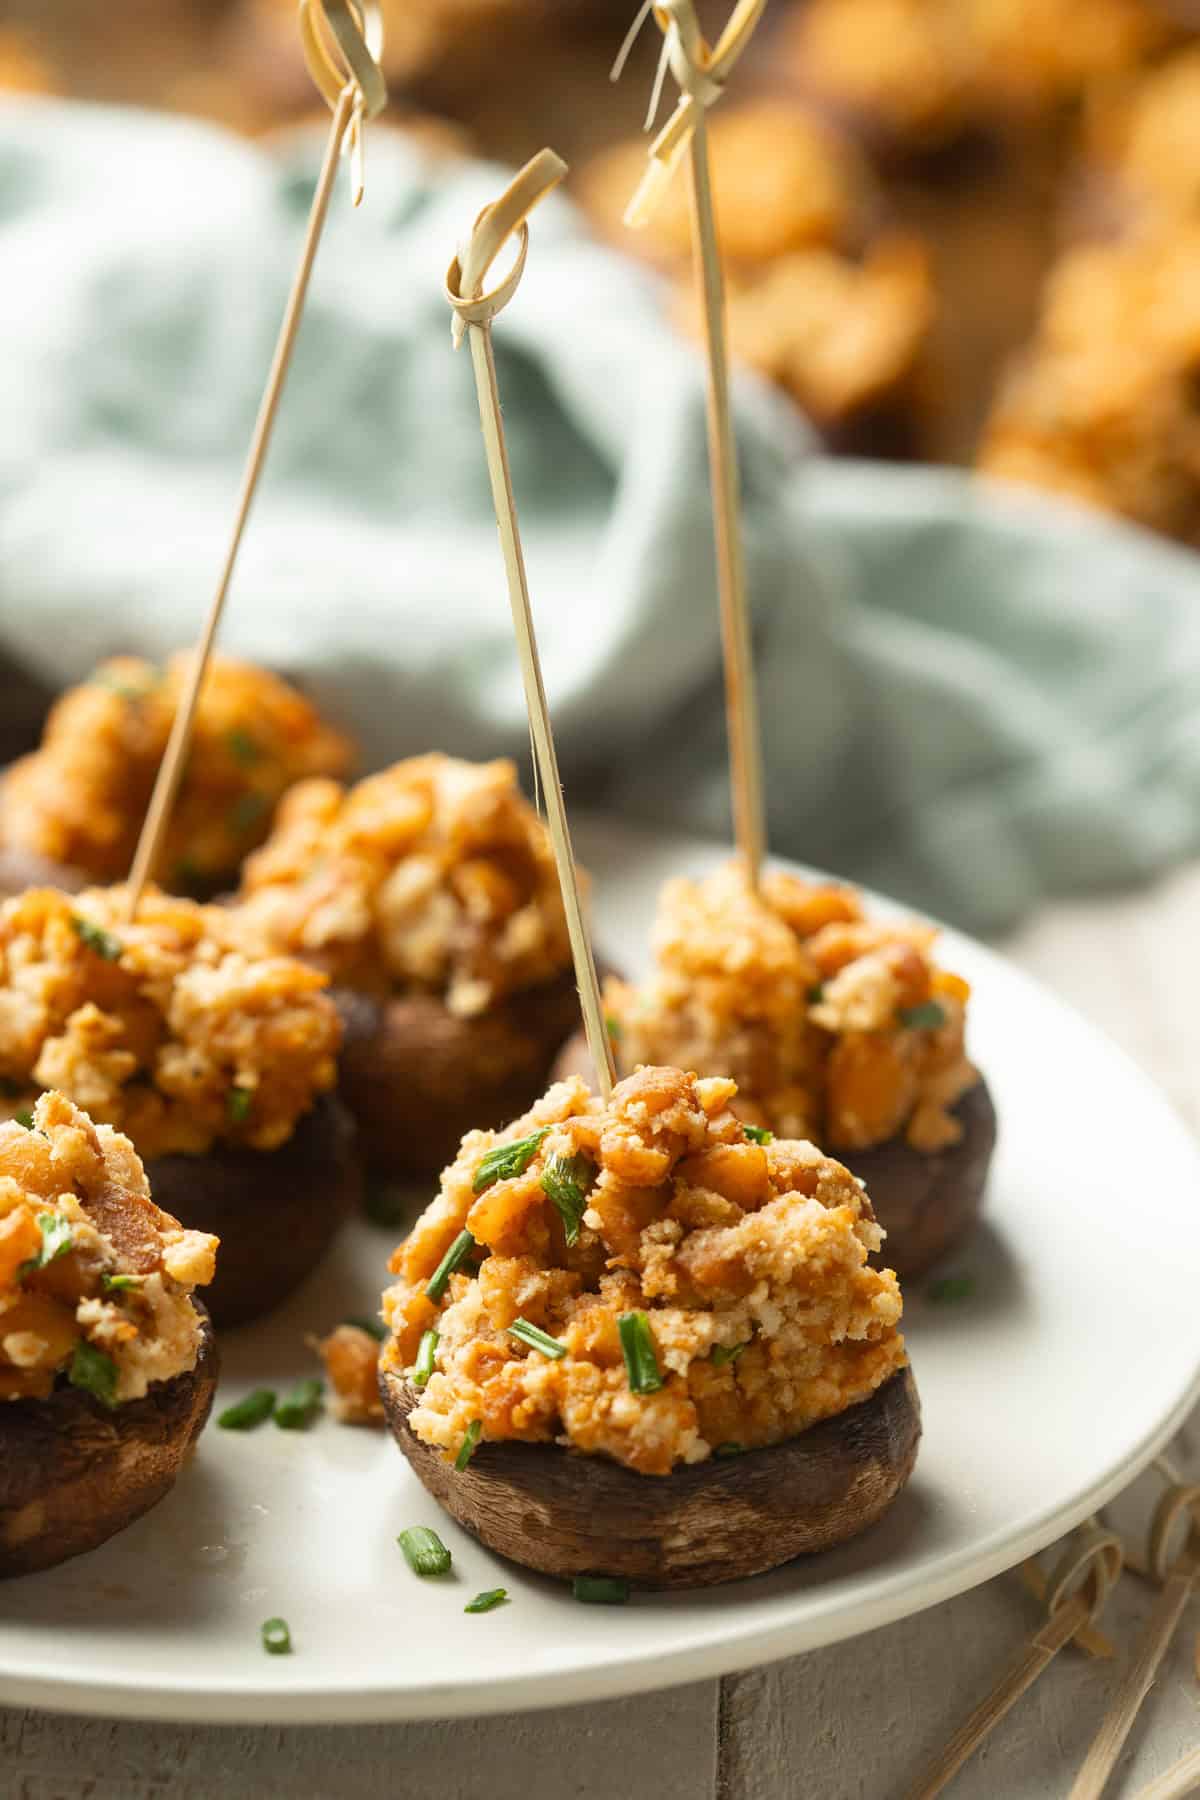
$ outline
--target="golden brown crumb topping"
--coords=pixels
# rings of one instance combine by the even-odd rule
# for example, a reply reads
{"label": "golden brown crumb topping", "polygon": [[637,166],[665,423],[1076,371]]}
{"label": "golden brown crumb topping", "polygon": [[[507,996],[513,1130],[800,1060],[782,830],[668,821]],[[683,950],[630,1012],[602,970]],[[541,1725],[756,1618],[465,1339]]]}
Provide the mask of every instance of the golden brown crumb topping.
{"label": "golden brown crumb topping", "polygon": [[37,1100],[30,1129],[15,1122],[0,1124],[0,1400],[44,1399],[61,1377],[110,1406],[142,1397],[151,1383],[167,1381],[195,1366],[201,1340],[201,1320],[191,1296],[194,1288],[213,1279],[217,1239],[188,1229],[153,1204],[142,1164],[128,1139],[105,1125],[98,1126],[60,1093],[51,1092]]}
{"label": "golden brown crumb topping", "polygon": [[808,0],[791,29],[789,51],[807,84],[822,97],[863,117],[898,142],[919,149],[944,144],[970,126],[1051,112],[1078,97],[1091,81],[1125,71],[1170,41],[1174,29],[1163,8],[1142,0],[1038,0]]}
{"label": "golden brown crumb topping", "polygon": [[359,1325],[345,1323],[336,1326],[325,1338],[311,1341],[321,1359],[332,1391],[335,1415],[342,1423],[371,1425],[382,1424],[384,1415],[378,1377],[380,1345],[376,1337]]}
{"label": "golden brown crumb topping", "polygon": [[1094,102],[1089,130],[1089,155],[1099,166],[1104,180],[1118,184],[1117,203],[1132,210],[1137,219],[1194,220],[1200,211],[1200,184],[1195,173],[1200,164],[1200,47],[1177,54],[1113,94],[1105,90]]}
{"label": "golden brown crumb topping", "polygon": [[674,879],[662,889],[654,937],[656,971],[639,987],[611,980],[604,991],[622,1068],[667,1061],[708,1074],[728,1069],[739,1087],[737,1110],[747,1121],[788,1138],[810,1138],[833,1149],[862,1150],[903,1133],[911,1146],[931,1151],[958,1140],[962,1127],[950,1110],[979,1077],[963,1051],[967,983],[937,967],[932,958],[933,927],[867,920],[855,890],[771,872],[756,895],[736,862],[699,881]]}
{"label": "golden brown crumb topping", "polygon": [[68,897],[54,890],[32,890],[0,906],[0,1079],[10,1113],[28,1108],[41,1088],[59,1088],[98,1120],[126,1132],[145,1159],[176,1152],[202,1153],[218,1141],[268,1151],[284,1142],[318,1095],[333,1086],[341,1030],[321,974],[291,958],[247,954],[230,911],[146,891],[133,924],[125,919],[125,889],[113,888]]}
{"label": "golden brown crumb topping", "polygon": [[[934,316],[934,292],[928,257],[917,239],[898,234],[880,238],[859,262],[821,248],[784,256],[757,273],[731,279],[726,303],[732,353],[784,388],[822,426],[837,425],[900,389],[917,371]],[[699,311],[691,288],[679,288],[675,312],[684,328],[697,335],[700,329]]]}
{"label": "golden brown crumb topping", "polygon": [[312,959],[340,983],[369,991],[414,990],[442,994],[451,1013],[474,1017],[507,995],[551,980],[569,965],[570,951],[554,859],[545,827],[522,796],[509,761],[475,764],[431,753],[398,763],[348,790],[332,782],[304,783],[285,797],[273,835],[247,865],[239,910],[247,928],[262,943]]}
{"label": "golden brown crumb topping", "polygon": [[[878,203],[869,169],[856,148],[816,115],[794,104],[760,100],[714,113],[709,128],[714,204],[724,253],[735,261],[757,262],[810,246],[852,246],[860,240]],[[690,201],[685,169],[679,169],[646,231],[633,233],[623,225],[623,215],[647,165],[647,143],[644,137],[619,145],[595,158],[582,174],[581,198],[597,223],[627,249],[665,260],[689,261],[691,253]]]}
{"label": "golden brown crumb topping", "polygon": [[[79,869],[98,882],[120,880],[127,874],[190,662],[187,655],[174,657],[164,671],[137,657],[116,657],[102,664],[88,681],[62,695],[48,718],[41,747],[13,765],[0,785],[0,841]],[[277,801],[289,785],[305,777],[344,774],[353,760],[349,742],[323,723],[311,704],[285,682],[260,669],[219,656],[212,658],[200,696],[186,772],[168,829],[159,871],[165,887],[185,891],[209,889],[234,875],[244,856],[266,836]]]}
{"label": "golden brown crumb topping", "polygon": [[1200,251],[1200,226],[1181,228],[1120,243],[1085,246],[1063,255],[1048,282],[1037,332],[1026,356],[1002,390],[984,436],[978,464],[986,472],[1068,494],[1189,541],[1200,535],[1200,422],[1195,403],[1195,377],[1200,364],[1200,293],[1193,278]]}
{"label": "golden brown crumb topping", "polygon": [[[606,1105],[576,1080],[560,1083],[503,1133],[469,1133],[436,1198],[391,1259],[397,1283],[384,1294],[383,1313],[393,1332],[382,1355],[385,1368],[403,1369],[417,1358],[423,1333],[437,1330],[435,1366],[409,1419],[419,1438],[455,1457],[477,1420],[483,1440],[558,1441],[653,1475],[705,1459],[717,1448],[775,1444],[869,1397],[905,1360],[896,1276],[866,1264],[883,1237],[859,1182],[807,1142],[753,1142],[731,1109],[735,1083],[655,1066],[622,1080]],[[446,1253],[465,1230],[473,1242],[439,1298],[427,1291]],[[560,1355],[529,1346],[517,1322],[558,1341]]]}

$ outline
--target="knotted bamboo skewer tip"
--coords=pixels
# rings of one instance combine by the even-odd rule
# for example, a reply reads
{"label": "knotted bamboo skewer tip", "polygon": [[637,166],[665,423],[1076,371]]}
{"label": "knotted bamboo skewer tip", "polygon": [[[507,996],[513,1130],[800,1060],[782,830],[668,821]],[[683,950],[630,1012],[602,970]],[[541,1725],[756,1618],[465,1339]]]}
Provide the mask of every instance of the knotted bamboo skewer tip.
{"label": "knotted bamboo skewer tip", "polygon": [[[606,1027],[594,956],[584,914],[535,631],[502,418],[491,334],[492,321],[513,297],[524,271],[528,248],[528,214],[566,174],[566,164],[549,148],[533,156],[496,201],[480,210],[471,233],[448,269],[444,291],[454,314],[454,341],[457,347],[465,333],[470,344],[486,458],[504,562],[535,761],[545,799],[547,823],[556,860],[586,1034],[602,1096],[607,1098],[616,1079],[613,1052]],[[483,285],[493,262],[514,233],[519,237],[518,253],[510,271],[488,291]]]}
{"label": "knotted bamboo skewer tip", "polygon": [[127,888],[127,917],[133,920],[150,873],[156,869],[187,759],[198,700],[266,455],[300,324],[314,261],[326,219],[343,143],[350,142],[356,205],[361,196],[363,121],[381,112],[388,95],[379,62],[383,42],[382,15],[377,0],[299,0],[298,18],[303,52],[313,80],[332,110],[332,119],[298,264],[281,325],[247,457],[225,557],[171,729],[134,856]]}

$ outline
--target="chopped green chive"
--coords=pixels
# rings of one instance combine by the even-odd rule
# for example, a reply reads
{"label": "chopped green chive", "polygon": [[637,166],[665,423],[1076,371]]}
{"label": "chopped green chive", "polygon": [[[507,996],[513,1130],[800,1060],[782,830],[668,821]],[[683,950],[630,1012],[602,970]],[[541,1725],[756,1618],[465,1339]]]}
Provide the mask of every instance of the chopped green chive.
{"label": "chopped green chive", "polygon": [[824,1000],[825,994],[825,983],[817,983],[810,987],[807,994],[808,1004],[813,1005],[819,1004]]}
{"label": "chopped green chive", "polygon": [[236,1431],[248,1431],[256,1428],[272,1416],[276,1407],[276,1396],[273,1390],[260,1388],[254,1390],[240,1401],[223,1410],[216,1419],[217,1426],[222,1429]]}
{"label": "chopped green chive", "polygon": [[464,1229],[458,1235],[447,1250],[426,1287],[426,1296],[432,1301],[437,1302],[442,1298],[452,1273],[468,1258],[476,1247],[476,1242],[470,1231]]}
{"label": "chopped green chive", "polygon": [[715,1366],[720,1367],[734,1362],[748,1346],[749,1340],[732,1346],[726,1346],[718,1345],[713,1347],[710,1360]]}
{"label": "chopped green chive", "polygon": [[716,1457],[725,1458],[737,1456],[744,1453],[745,1446],[735,1441],[726,1441],[716,1446],[713,1453]]}
{"label": "chopped green chive", "polygon": [[914,1007],[901,1009],[899,1016],[904,1026],[910,1029],[938,1029],[946,1023],[946,1014],[944,1009],[937,1001],[930,1001]]}
{"label": "chopped green chive", "polygon": [[476,1614],[489,1612],[508,1601],[507,1589],[502,1588],[480,1592],[463,1608],[465,1614]]}
{"label": "chopped green chive", "polygon": [[578,1241],[580,1226],[586,1203],[586,1192],[595,1178],[596,1168],[590,1157],[581,1152],[568,1157],[551,1156],[541,1177],[541,1188],[553,1203],[561,1218],[567,1245],[572,1247]]}
{"label": "chopped green chive", "polygon": [[572,1585],[573,1598],[584,1604],[625,1605],[630,1597],[629,1582],[622,1578],[580,1575],[574,1578]]}
{"label": "chopped green chive", "polygon": [[648,1319],[644,1312],[636,1311],[619,1316],[618,1329],[630,1390],[638,1394],[646,1394],[662,1389],[663,1381],[658,1366]]}
{"label": "chopped green chive", "polygon": [[566,1346],[557,1339],[519,1316],[507,1329],[509,1334],[532,1349],[553,1360],[559,1360],[567,1354]]}
{"label": "chopped green chive", "polygon": [[774,1142],[774,1133],[768,1129],[752,1125],[746,1124],[743,1128],[745,1136],[753,1142],[763,1146]]}
{"label": "chopped green chive", "polygon": [[143,1277],[137,1275],[121,1274],[113,1276],[103,1273],[101,1277],[103,1291],[116,1293],[136,1291],[142,1286]]}
{"label": "chopped green chive", "polygon": [[364,1332],[379,1342],[383,1342],[387,1335],[387,1329],[379,1320],[363,1316],[354,1316],[344,1321],[345,1324]]}
{"label": "chopped green chive", "polygon": [[27,1130],[34,1129],[34,1123],[32,1111],[26,1108],[16,1110],[13,1115],[13,1121]]}
{"label": "chopped green chive", "polygon": [[484,1155],[477,1168],[473,1183],[474,1193],[479,1194],[497,1181],[518,1176],[524,1172],[533,1158],[550,1128],[544,1126],[524,1138],[495,1146]]}
{"label": "chopped green chive", "polygon": [[253,737],[241,727],[235,727],[227,733],[226,742],[232,756],[242,765],[248,767],[258,762],[263,754],[261,747]]}
{"label": "chopped green chive", "polygon": [[426,1386],[430,1377],[434,1371],[439,1335],[436,1330],[428,1329],[423,1334],[419,1344],[417,1357],[412,1376],[413,1386],[420,1389]]}
{"label": "chopped green chive", "polygon": [[423,1577],[441,1576],[449,1572],[452,1565],[452,1554],[432,1529],[418,1526],[404,1530],[399,1535],[397,1541],[410,1567],[416,1575]]}
{"label": "chopped green chive", "polygon": [[307,1378],[299,1383],[288,1397],[279,1403],[275,1410],[275,1423],[281,1428],[287,1430],[306,1430],[314,1421],[322,1407],[323,1384],[319,1378]]}
{"label": "chopped green chive", "polygon": [[240,1125],[247,1121],[252,1107],[254,1095],[252,1089],[234,1085],[228,1092],[226,1099],[228,1117],[232,1123]]}
{"label": "chopped green chive", "polygon": [[81,1339],[76,1345],[68,1372],[68,1380],[70,1384],[88,1393],[109,1409],[115,1408],[118,1379],[118,1370],[113,1360],[86,1340]]}
{"label": "chopped green chive", "polygon": [[616,1015],[606,1014],[604,1021],[606,1031],[610,1038],[619,1041],[624,1034],[624,1024]]}
{"label": "chopped green chive", "polygon": [[239,796],[230,810],[230,823],[235,833],[242,834],[250,831],[259,823],[269,806],[269,801],[264,794],[252,791]]}
{"label": "chopped green chive", "polygon": [[123,952],[123,946],[118,939],[91,921],[74,914],[71,919],[71,924],[81,942],[89,949],[104,960],[113,962],[118,961]]}
{"label": "chopped green chive", "polygon": [[293,1648],[289,1625],[281,1618],[272,1618],[264,1623],[261,1628],[261,1638],[263,1646],[267,1653],[273,1655],[291,1654]]}
{"label": "chopped green chive", "polygon": [[463,1442],[455,1459],[454,1467],[457,1472],[464,1472],[471,1460],[479,1441],[482,1430],[482,1420],[476,1419],[468,1425]]}
{"label": "chopped green chive", "polygon": [[971,1297],[975,1288],[975,1282],[972,1276],[965,1274],[940,1278],[931,1283],[927,1290],[927,1298],[934,1303],[952,1303]]}
{"label": "chopped green chive", "polygon": [[69,1252],[73,1245],[72,1229],[69,1221],[55,1214],[42,1213],[37,1215],[37,1223],[41,1232],[42,1244],[37,1256],[23,1267],[29,1269],[41,1269]]}

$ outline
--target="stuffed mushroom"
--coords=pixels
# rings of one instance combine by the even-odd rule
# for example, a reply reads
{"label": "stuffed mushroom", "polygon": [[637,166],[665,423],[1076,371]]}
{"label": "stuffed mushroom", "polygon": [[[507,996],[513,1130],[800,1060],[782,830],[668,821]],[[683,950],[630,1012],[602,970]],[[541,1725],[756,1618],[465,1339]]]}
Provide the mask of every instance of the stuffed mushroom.
{"label": "stuffed mushroom", "polygon": [[704,1585],[745,1576],[844,1541],[880,1518],[909,1478],[920,1434],[919,1408],[899,1327],[902,1305],[895,1275],[868,1263],[883,1238],[860,1182],[808,1142],[759,1141],[736,1114],[734,1081],[651,1066],[621,1081],[605,1103],[575,1079],[558,1084],[503,1133],[468,1133],[435,1198],[393,1258],[380,1381],[390,1426],[419,1478],[452,1515],[496,1552],[558,1577],[601,1573],[664,1587]]}
{"label": "stuffed mushroom", "polygon": [[304,957],[329,974],[346,1030],[339,1081],[375,1176],[383,1178],[429,1177],[454,1155],[463,1133],[474,1125],[499,1125],[530,1102],[544,1085],[551,1062],[580,1016],[558,880],[546,830],[521,794],[510,762],[474,764],[432,754],[403,761],[348,790],[333,782],[302,783],[285,798],[274,834],[248,864],[237,911],[249,936],[266,948]]}
{"label": "stuffed mushroom", "polygon": [[212,1328],[194,1290],[213,1279],[216,1238],[184,1227],[154,1204],[144,1170],[129,1140],[106,1125],[97,1125],[61,1094],[50,1092],[38,1101],[28,1128],[13,1121],[0,1125],[0,1578],[41,1570],[96,1547],[155,1505],[171,1488],[210,1411],[218,1371]]}
{"label": "stuffed mushroom", "polygon": [[[673,879],[662,890],[655,932],[656,968],[644,984],[608,981],[604,999],[619,1069],[667,1061],[706,1075],[727,1071],[738,1084],[737,1112],[749,1125],[780,1137],[812,1139],[866,1181],[878,1219],[888,1234],[887,1257],[903,1277],[920,1274],[967,1234],[981,1207],[996,1127],[989,1091],[964,1049],[968,984],[933,960],[934,927],[868,918],[855,890],[779,872],[766,874],[757,893],[735,862],[698,881]],[[559,1073],[587,1071],[586,1047],[576,1038],[560,1060]]]}
{"label": "stuffed mushroom", "polygon": [[69,896],[51,889],[33,890],[0,905],[0,1101],[12,1117],[27,1123],[39,1092],[57,1087],[100,1122],[125,1132],[142,1158],[156,1198],[191,1227],[219,1234],[225,1246],[210,1304],[217,1323],[232,1324],[266,1311],[285,1297],[317,1262],[360,1191],[353,1127],[333,1093],[341,1029],[321,973],[289,957],[253,955],[241,943],[232,911],[147,891],[130,923],[125,889],[112,887]]}

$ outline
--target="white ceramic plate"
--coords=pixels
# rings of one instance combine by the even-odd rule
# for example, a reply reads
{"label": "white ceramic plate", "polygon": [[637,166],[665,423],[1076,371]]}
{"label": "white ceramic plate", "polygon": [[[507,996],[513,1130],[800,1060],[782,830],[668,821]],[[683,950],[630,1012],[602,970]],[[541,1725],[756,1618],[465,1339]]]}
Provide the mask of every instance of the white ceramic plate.
{"label": "white ceramic plate", "polygon": [[[562,1704],[686,1681],[819,1646],[915,1612],[994,1575],[1066,1531],[1128,1481],[1167,1440],[1200,1394],[1200,1233],[1195,1228],[1200,1156],[1165,1101],[1124,1056],[1061,1004],[992,953],[947,933],[945,956],[974,983],[972,1044],[994,1090],[1002,1125],[985,1230],[950,1266],[974,1275],[974,1295],[953,1306],[908,1296],[907,1327],[926,1420],[916,1477],[882,1526],[846,1549],[731,1588],[671,1597],[640,1595],[623,1610],[579,1606],[564,1588],[499,1562],[438,1513],[386,1436],[323,1422],[306,1436],[267,1427],[244,1437],[209,1429],[193,1466],[157,1511],[90,1558],[0,1588],[0,1698],[9,1703],[145,1717],[312,1722],[444,1716]],[[227,1340],[221,1405],[258,1383],[282,1388],[309,1369],[302,1334],[375,1307],[391,1235],[364,1225],[349,1231],[338,1251],[283,1314]],[[595,823],[579,831],[580,849],[596,875],[598,941],[627,970],[643,966],[656,889],[666,873],[707,868],[721,852]],[[395,1543],[398,1531],[417,1522],[435,1526],[454,1553],[454,1575],[440,1582],[415,1579]],[[278,1613],[290,1620],[295,1654],[268,1658],[259,1645],[260,1622]],[[462,1607],[478,1590],[502,1585],[512,1602],[489,1615],[465,1616]]]}

